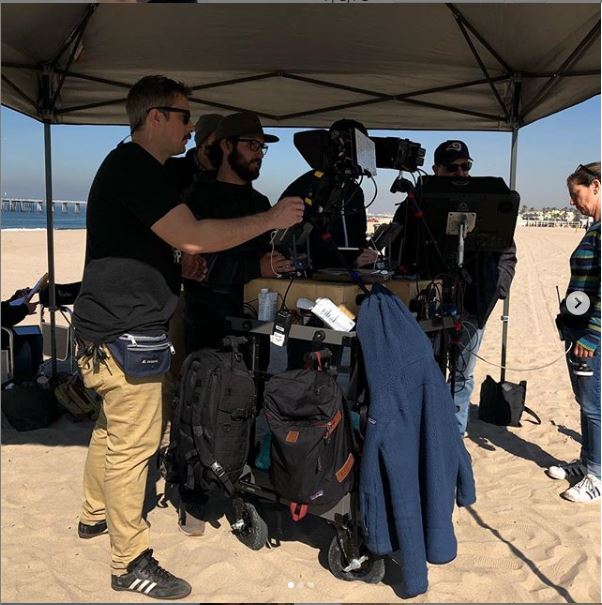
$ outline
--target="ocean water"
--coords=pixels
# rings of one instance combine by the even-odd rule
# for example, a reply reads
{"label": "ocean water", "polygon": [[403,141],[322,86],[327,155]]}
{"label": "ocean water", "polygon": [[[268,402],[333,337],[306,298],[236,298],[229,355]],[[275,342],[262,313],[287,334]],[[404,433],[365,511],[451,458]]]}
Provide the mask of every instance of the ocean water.
{"label": "ocean water", "polygon": [[[0,224],[2,230],[46,229],[46,212],[1,211],[0,216]],[[86,217],[85,210],[83,209],[79,214],[72,211],[65,213],[55,210],[54,215],[54,229],[83,229],[86,225]]]}

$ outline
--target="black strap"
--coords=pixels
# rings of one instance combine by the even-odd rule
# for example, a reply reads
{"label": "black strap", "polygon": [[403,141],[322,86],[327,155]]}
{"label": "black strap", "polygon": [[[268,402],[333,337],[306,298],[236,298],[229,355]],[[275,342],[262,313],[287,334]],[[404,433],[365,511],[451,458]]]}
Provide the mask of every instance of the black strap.
{"label": "black strap", "polygon": [[537,421],[532,423],[540,425],[542,424],[542,422],[540,418],[533,410],[526,406],[524,406],[524,412],[528,413],[529,414]]}

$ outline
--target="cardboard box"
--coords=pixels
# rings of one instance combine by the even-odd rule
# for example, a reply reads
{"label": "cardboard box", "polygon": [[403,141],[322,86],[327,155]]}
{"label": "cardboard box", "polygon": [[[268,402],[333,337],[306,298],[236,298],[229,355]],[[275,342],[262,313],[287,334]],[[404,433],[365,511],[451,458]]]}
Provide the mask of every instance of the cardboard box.
{"label": "cardboard box", "polygon": [[[295,308],[297,299],[304,297],[314,301],[318,298],[323,297],[328,298],[333,301],[336,305],[343,304],[356,315],[358,307],[356,297],[361,291],[358,286],[352,283],[346,283],[304,280],[295,279],[288,292],[286,302],[288,308]],[[279,293],[279,307],[282,303],[282,299],[290,283],[289,279],[265,278],[259,278],[246,283],[244,291],[244,302],[250,304],[257,310],[259,293],[262,288],[266,288],[270,291],[275,291]]]}
{"label": "cardboard box", "polygon": [[[295,280],[288,291],[286,303],[289,308],[295,308],[297,299],[304,297],[313,301],[321,297],[330,299],[336,306],[343,304],[356,316],[359,308],[356,299],[363,292],[355,283],[318,281],[310,280]],[[279,307],[282,303],[282,298],[290,283],[289,279],[265,278],[259,278],[246,283],[244,291],[244,301],[252,305],[257,312],[259,291],[264,287],[271,291],[279,292]],[[432,280],[389,280],[382,284],[393,292],[407,305],[416,294],[430,284]]]}

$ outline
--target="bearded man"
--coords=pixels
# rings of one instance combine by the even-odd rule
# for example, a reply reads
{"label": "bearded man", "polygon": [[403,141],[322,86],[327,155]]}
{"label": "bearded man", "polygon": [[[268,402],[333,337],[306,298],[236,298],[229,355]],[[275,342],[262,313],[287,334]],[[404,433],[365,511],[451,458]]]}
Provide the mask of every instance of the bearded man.
{"label": "bearded man", "polygon": [[[243,112],[225,116],[215,132],[215,139],[208,152],[211,163],[218,168],[215,180],[208,182],[196,182],[186,195],[185,202],[197,218],[235,218],[253,215],[268,210],[271,206],[268,198],[254,189],[252,183],[259,176],[263,157],[267,151],[267,144],[278,142],[278,137],[265,133],[257,115],[249,112]],[[204,283],[185,279],[185,323],[187,327],[186,342],[188,352],[207,346],[216,346],[225,334],[225,316],[241,316],[243,312],[243,292],[245,283],[259,277],[271,277],[293,270],[293,263],[277,252],[271,253],[269,233],[234,248],[215,254],[206,255],[207,273]]]}

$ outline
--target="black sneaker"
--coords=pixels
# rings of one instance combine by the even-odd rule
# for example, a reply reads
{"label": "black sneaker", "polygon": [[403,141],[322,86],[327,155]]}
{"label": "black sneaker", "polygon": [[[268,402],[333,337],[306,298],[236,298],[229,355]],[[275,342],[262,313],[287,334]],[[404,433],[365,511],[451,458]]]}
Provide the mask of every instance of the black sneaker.
{"label": "black sneaker", "polygon": [[183,598],[189,595],[192,587],[184,580],[176,577],[161,567],[156,559],[152,557],[153,549],[148,549],[128,564],[126,574],[119,576],[111,575],[111,586],[113,590],[139,592],[153,598],[166,599],[176,599]]}
{"label": "black sneaker", "polygon": [[102,521],[91,525],[85,524],[81,522],[78,523],[78,534],[80,538],[85,539],[89,539],[103,534],[107,532],[108,530],[106,521]]}

